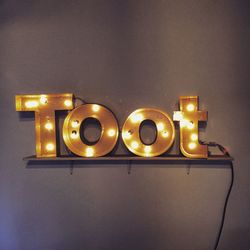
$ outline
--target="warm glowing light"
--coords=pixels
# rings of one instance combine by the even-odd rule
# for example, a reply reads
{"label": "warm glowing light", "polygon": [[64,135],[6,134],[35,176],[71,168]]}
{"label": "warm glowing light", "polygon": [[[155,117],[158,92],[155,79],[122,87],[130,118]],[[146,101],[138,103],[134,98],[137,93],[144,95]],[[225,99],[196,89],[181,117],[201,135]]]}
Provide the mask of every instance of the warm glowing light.
{"label": "warm glowing light", "polygon": [[194,123],[192,122],[188,122],[187,125],[188,130],[189,129],[193,129],[194,127]]}
{"label": "warm glowing light", "polygon": [[69,110],[73,108],[73,104],[72,100],[74,95],[70,93],[60,94],[45,94],[33,95],[16,95],[16,111],[35,111],[35,117],[36,149],[36,157],[56,157],[59,150],[57,150],[57,127],[55,126],[56,118],[56,111],[63,110]]}
{"label": "warm glowing light", "polygon": [[196,143],[192,142],[188,144],[189,149],[191,149],[191,150],[196,148],[197,144],[196,146]]}
{"label": "warm glowing light", "polygon": [[90,157],[94,155],[94,149],[89,147],[86,149],[86,156]]}
{"label": "warm glowing light", "polygon": [[146,154],[147,153],[150,153],[152,149],[151,146],[145,146],[144,150]]}
{"label": "warm glowing light", "polygon": [[[84,104],[80,105],[71,111],[67,116],[64,121],[63,128],[63,139],[66,145],[70,151],[79,156],[88,157],[98,157],[103,156],[107,154],[112,151],[116,144],[118,138],[119,128],[117,122],[117,120],[114,115],[110,110],[103,106],[95,104]],[[81,136],[81,124],[84,124],[85,120],[89,118],[94,118],[100,123],[101,127],[101,134],[98,139],[94,144],[89,145]],[[94,112],[92,107],[97,107],[100,112]]]}
{"label": "warm glowing light", "polygon": [[191,140],[195,141],[198,140],[198,135],[194,133],[192,134],[191,135]]}
{"label": "warm glowing light", "polygon": [[94,112],[98,112],[100,110],[100,106],[96,104],[95,103],[92,107],[92,109]]}
{"label": "warm glowing light", "polygon": [[181,128],[186,127],[189,129],[193,129],[195,126],[193,122],[191,121],[189,121],[185,119],[184,119],[180,121],[180,126]]}
{"label": "warm glowing light", "polygon": [[158,131],[162,131],[164,128],[164,124],[161,122],[160,121],[157,125],[157,127]]}
{"label": "warm glowing light", "polygon": [[[174,125],[170,117],[165,113],[159,110],[150,108],[141,108],[143,109],[138,109],[131,113],[126,120],[122,128],[122,138],[125,145],[129,151],[139,156],[146,157],[152,157],[160,155],[167,151],[173,143],[175,135]],[[144,121],[148,121],[146,120],[152,121],[155,125],[156,133],[155,140],[150,144],[146,144],[141,137],[141,127]]]}
{"label": "warm glowing light", "polygon": [[127,131],[123,133],[123,137],[126,139],[130,139],[132,135],[131,131]]}
{"label": "warm glowing light", "polygon": [[54,146],[55,147],[53,143],[49,143],[46,145],[46,149],[49,151],[50,151],[54,150]]}
{"label": "warm glowing light", "polygon": [[182,127],[182,128],[186,126],[188,126],[189,122],[185,119],[181,119],[183,120],[180,120],[180,127]]}
{"label": "warm glowing light", "polygon": [[136,114],[131,117],[131,121],[134,123],[141,122],[143,119],[143,115],[139,113],[140,114]]}
{"label": "warm glowing light", "polygon": [[70,135],[72,139],[74,139],[78,138],[78,136],[77,131],[72,131],[71,135]]}
{"label": "warm glowing light", "polygon": [[47,122],[45,125],[45,128],[48,130],[52,130],[53,128],[53,124],[51,122]]}
{"label": "warm glowing light", "polygon": [[138,142],[134,141],[131,143],[131,147],[134,149],[137,149],[139,146]]}
{"label": "warm glowing light", "polygon": [[70,100],[66,100],[65,99],[64,104],[66,107],[70,107],[72,105],[72,101]]}
{"label": "warm glowing light", "polygon": [[175,121],[179,121],[183,120],[183,114],[179,111],[178,111],[174,113],[173,118]]}
{"label": "warm glowing light", "polygon": [[78,127],[79,123],[79,121],[78,120],[74,120],[71,124],[72,127],[74,128]]}
{"label": "warm glowing light", "polygon": [[43,104],[47,104],[48,102],[48,100],[46,96],[44,95],[42,95],[40,99],[40,103]]}
{"label": "warm glowing light", "polygon": [[28,108],[33,108],[38,107],[38,102],[36,101],[27,101],[26,103],[25,101],[25,106]]}
{"label": "warm glowing light", "polygon": [[188,104],[186,108],[188,112],[189,111],[190,112],[194,111],[195,107],[194,104],[190,103],[191,104]]}
{"label": "warm glowing light", "polygon": [[[115,146],[120,132],[117,122],[117,120],[111,110],[99,104],[83,104],[74,109],[73,94],[48,94],[44,93],[40,95],[16,95],[16,111],[35,111],[36,145],[36,153],[37,157],[56,157],[59,152],[57,149],[58,142],[56,141],[58,133],[56,123],[56,110],[72,110],[67,116],[64,122],[62,134],[64,142],[71,152],[80,156],[91,157],[96,157],[103,156],[111,152]],[[160,110],[149,108],[140,108],[131,113],[126,120],[122,128],[122,138],[127,149],[134,154],[140,156],[148,156],[152,157],[160,155],[166,152],[172,146],[175,136],[174,125],[171,118],[165,113]],[[207,122],[207,111],[203,111],[199,110],[199,101],[198,96],[181,96],[180,99],[179,111],[174,111],[174,121],[178,121],[180,129],[180,150],[183,155],[190,158],[207,158],[209,154],[208,146],[203,144],[199,139],[199,122]],[[101,126],[101,134],[95,143],[88,143],[81,136],[81,125],[87,118],[94,118]],[[149,120],[154,123],[156,128],[156,134],[154,142],[150,144],[145,143],[141,136],[142,134],[141,128],[144,122]]]}
{"label": "warm glowing light", "polygon": [[116,134],[114,129],[109,129],[108,132],[108,136],[112,137]]}
{"label": "warm glowing light", "polygon": [[[198,96],[181,96],[179,99],[179,107],[180,111],[175,111],[176,117],[174,114],[174,121],[178,121],[180,125],[180,147],[181,153],[185,156],[189,158],[208,158],[208,146],[200,143],[198,138],[199,126],[199,122],[207,122],[207,111],[199,111],[199,100]],[[183,116],[181,120],[177,115],[181,113]]]}
{"label": "warm glowing light", "polygon": [[167,131],[163,131],[162,134],[163,137],[166,138],[169,136],[169,132]]}

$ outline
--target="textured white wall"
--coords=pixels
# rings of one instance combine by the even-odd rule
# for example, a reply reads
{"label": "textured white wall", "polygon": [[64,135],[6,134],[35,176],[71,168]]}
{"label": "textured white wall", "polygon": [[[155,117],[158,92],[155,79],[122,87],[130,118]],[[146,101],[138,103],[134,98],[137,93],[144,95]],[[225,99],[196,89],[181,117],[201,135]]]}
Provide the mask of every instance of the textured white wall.
{"label": "textured white wall", "polygon": [[19,1],[9,0],[0,2],[0,125],[1,140],[0,161],[0,249],[82,249],[86,250],[113,249],[135,250],[190,249],[212,249],[218,232],[224,201],[230,178],[228,166],[193,166],[189,175],[184,165],[134,165],[131,175],[127,174],[127,165],[77,165],[72,176],[66,165],[26,165],[21,158],[34,153],[34,124],[32,116],[20,117],[15,110],[14,95],[22,93],[51,93],[72,92],[90,102],[102,103],[112,109],[122,124],[129,113],[140,107],[157,107],[171,114],[177,107],[178,95],[200,95],[200,108],[209,111],[209,121],[202,138],[221,143],[227,147],[235,159],[236,179],[229,205],[224,229],[219,249],[249,249],[250,230],[249,145],[249,79],[249,37],[249,1],[211,1],[206,0],[176,1],[48,1]]}

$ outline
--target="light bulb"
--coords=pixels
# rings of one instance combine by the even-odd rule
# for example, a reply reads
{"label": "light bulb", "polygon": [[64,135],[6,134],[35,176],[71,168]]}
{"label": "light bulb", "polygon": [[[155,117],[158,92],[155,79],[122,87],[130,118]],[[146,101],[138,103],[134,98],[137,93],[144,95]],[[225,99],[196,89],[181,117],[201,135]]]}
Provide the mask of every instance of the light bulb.
{"label": "light bulb", "polygon": [[191,112],[194,111],[195,108],[194,104],[191,103],[186,106],[187,111]]}
{"label": "light bulb", "polygon": [[141,122],[143,119],[143,115],[139,113],[140,114],[136,114],[131,117],[131,121],[134,123]]}
{"label": "light bulb", "polygon": [[131,137],[131,131],[127,131],[123,133],[123,137],[126,139],[130,139]]}
{"label": "light bulb", "polygon": [[193,129],[194,127],[194,123],[192,122],[188,122],[187,125],[188,130],[189,129]]}
{"label": "light bulb", "polygon": [[40,103],[43,104],[47,104],[48,102],[48,100],[46,96],[44,95],[42,95],[40,99]]}
{"label": "light bulb", "polygon": [[25,101],[25,106],[28,108],[33,108],[38,107],[38,102],[36,101],[27,101],[26,103]]}
{"label": "light bulb", "polygon": [[100,110],[100,106],[96,104],[93,104],[92,109],[94,112],[98,112]]}
{"label": "light bulb", "polygon": [[109,129],[108,132],[108,136],[111,137],[112,137],[116,134],[114,129]]}
{"label": "light bulb", "polygon": [[47,122],[45,125],[45,128],[48,130],[52,130],[53,128],[53,126],[51,122]]}
{"label": "light bulb", "polygon": [[145,146],[144,150],[146,154],[147,153],[150,153],[152,149],[151,146]]}
{"label": "light bulb", "polygon": [[137,141],[133,141],[131,144],[131,146],[133,149],[137,149],[139,146],[138,142]]}
{"label": "light bulb", "polygon": [[161,133],[164,138],[167,138],[169,136],[169,132],[168,131],[164,131]]}
{"label": "light bulb", "polygon": [[86,149],[86,156],[90,157],[94,155],[94,149],[89,147]]}
{"label": "light bulb", "polygon": [[189,149],[191,149],[191,150],[196,148],[196,143],[192,142],[188,144]]}
{"label": "light bulb", "polygon": [[180,121],[180,126],[183,127],[187,126],[189,122],[185,119],[181,120]]}
{"label": "light bulb", "polygon": [[54,149],[55,147],[53,143],[49,143],[46,145],[46,149],[49,151],[55,150]]}
{"label": "light bulb", "polygon": [[78,120],[73,120],[75,121],[72,121],[71,125],[74,129],[75,128],[79,125],[79,121]]}
{"label": "light bulb", "polygon": [[194,133],[192,134],[191,135],[191,140],[196,141],[198,139],[198,135]]}
{"label": "light bulb", "polygon": [[173,116],[173,118],[175,121],[179,121],[183,120],[183,114],[180,112],[175,112]]}
{"label": "light bulb", "polygon": [[164,124],[161,122],[160,121],[157,125],[157,127],[158,131],[162,131],[164,128]]}
{"label": "light bulb", "polygon": [[64,104],[66,107],[70,107],[72,105],[72,101],[70,100],[66,100],[65,99]]}

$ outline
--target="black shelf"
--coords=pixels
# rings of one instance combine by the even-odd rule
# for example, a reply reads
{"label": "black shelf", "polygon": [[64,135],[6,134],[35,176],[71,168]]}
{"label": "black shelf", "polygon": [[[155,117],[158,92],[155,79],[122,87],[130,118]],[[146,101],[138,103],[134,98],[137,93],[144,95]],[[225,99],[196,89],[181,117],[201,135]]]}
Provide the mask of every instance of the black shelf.
{"label": "black shelf", "polygon": [[100,162],[98,163],[104,162],[102,163],[109,162],[118,162],[116,163],[125,162],[152,162],[161,162],[174,164],[183,163],[203,163],[207,164],[222,163],[229,163],[233,161],[233,158],[231,157],[226,156],[222,155],[216,155],[208,156],[210,157],[204,159],[200,158],[188,158],[183,156],[177,155],[172,155],[153,157],[143,157],[127,155],[116,155],[112,156],[94,157],[85,157],[69,156],[47,157],[37,157],[34,155],[23,158],[24,161],[33,162],[63,162],[67,161],[74,162]]}

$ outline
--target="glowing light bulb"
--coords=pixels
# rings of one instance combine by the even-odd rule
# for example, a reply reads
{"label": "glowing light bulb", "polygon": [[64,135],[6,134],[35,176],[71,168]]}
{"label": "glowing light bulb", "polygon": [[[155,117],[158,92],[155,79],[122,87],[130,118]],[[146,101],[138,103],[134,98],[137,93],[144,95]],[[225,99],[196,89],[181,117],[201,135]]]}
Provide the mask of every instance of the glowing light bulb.
{"label": "glowing light bulb", "polygon": [[137,149],[139,146],[138,142],[137,141],[133,141],[131,144],[131,146],[133,149]]}
{"label": "glowing light bulb", "polygon": [[38,102],[36,101],[27,101],[26,103],[25,101],[25,105],[27,108],[31,108],[38,107]]}
{"label": "glowing light bulb", "polygon": [[53,143],[49,143],[46,145],[46,149],[49,151],[55,150],[54,149],[55,147]]}
{"label": "glowing light bulb", "polygon": [[90,157],[94,155],[94,149],[89,147],[86,149],[86,156]]}
{"label": "glowing light bulb", "polygon": [[116,135],[114,134],[116,134],[114,129],[109,129],[108,132],[108,136],[112,137]]}
{"label": "glowing light bulb", "polygon": [[192,134],[191,135],[191,140],[195,141],[198,140],[198,135],[194,133]]}
{"label": "glowing light bulb", "polygon": [[131,133],[132,135],[131,131],[127,131],[123,133],[123,137],[126,139],[130,139],[131,137]]}
{"label": "glowing light bulb", "polygon": [[191,103],[186,106],[187,111],[191,112],[194,111],[195,108],[194,104]]}
{"label": "glowing light bulb", "polygon": [[100,106],[96,104],[93,104],[92,109],[94,112],[98,112],[100,110]]}
{"label": "glowing light bulb", "polygon": [[134,123],[141,122],[143,119],[143,115],[139,113],[140,114],[136,114],[131,117],[131,121]]}
{"label": "glowing light bulb", "polygon": [[53,128],[53,124],[51,122],[47,122],[45,125],[45,128],[48,130],[52,130]]}
{"label": "glowing light bulb", "polygon": [[164,124],[161,122],[160,121],[157,125],[157,127],[158,131],[162,131],[164,128]]}
{"label": "glowing light bulb", "polygon": [[162,134],[163,137],[166,138],[169,136],[169,132],[167,131],[163,131]]}
{"label": "glowing light bulb", "polygon": [[70,107],[72,105],[72,101],[70,100],[66,100],[65,99],[64,104],[66,107]]}
{"label": "glowing light bulb", "polygon": [[152,149],[151,146],[145,146],[144,150],[146,154],[147,153],[150,153]]}
{"label": "glowing light bulb", "polygon": [[44,95],[42,95],[40,99],[40,103],[43,104],[47,104],[48,102],[48,100],[46,96]]}
{"label": "glowing light bulb", "polygon": [[188,122],[187,125],[188,130],[189,129],[193,129],[194,127],[194,123],[192,122]]}
{"label": "glowing light bulb", "polygon": [[73,120],[75,121],[72,121],[71,125],[74,129],[75,128],[79,125],[79,121],[78,120]]}
{"label": "glowing light bulb", "polygon": [[173,116],[173,118],[175,121],[179,121],[183,120],[183,114],[180,112],[175,112]]}
{"label": "glowing light bulb", "polygon": [[73,140],[74,139],[78,138],[77,130],[76,132],[75,130],[73,131],[72,132],[70,136]]}
{"label": "glowing light bulb", "polygon": [[187,126],[189,122],[185,119],[181,120],[180,121],[180,126],[183,127]]}
{"label": "glowing light bulb", "polygon": [[189,149],[191,149],[191,150],[196,148],[196,143],[192,142],[188,144]]}

